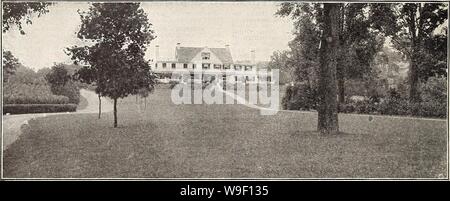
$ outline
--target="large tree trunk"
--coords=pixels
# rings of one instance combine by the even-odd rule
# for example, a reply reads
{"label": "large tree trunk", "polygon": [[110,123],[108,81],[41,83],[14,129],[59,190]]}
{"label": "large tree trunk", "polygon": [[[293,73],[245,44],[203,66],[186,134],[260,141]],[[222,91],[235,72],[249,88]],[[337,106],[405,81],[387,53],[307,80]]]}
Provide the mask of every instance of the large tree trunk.
{"label": "large tree trunk", "polygon": [[320,51],[320,57],[319,88],[318,127],[318,131],[322,134],[336,134],[339,132],[338,121],[338,113],[337,94],[336,71],[339,43],[339,24],[340,4],[330,3],[325,3],[323,12],[324,18],[324,28],[322,38],[321,37],[322,45]]}
{"label": "large tree trunk", "polygon": [[114,128],[118,127],[117,126],[117,98],[114,98],[114,113],[113,111],[114,115]]}
{"label": "large tree trunk", "polygon": [[343,104],[345,101],[345,79],[341,77],[342,78],[338,78],[337,82],[338,86],[338,100],[339,104]]}
{"label": "large tree trunk", "polygon": [[102,96],[98,95],[99,103],[99,108],[98,119],[102,118],[101,117],[101,97]]}
{"label": "large tree trunk", "polygon": [[411,103],[415,103],[420,101],[420,96],[418,88],[419,80],[418,73],[417,64],[414,58],[411,61],[410,67],[409,78],[410,89],[409,90],[409,100]]}
{"label": "large tree trunk", "polygon": [[[415,18],[419,18],[422,13],[422,7],[420,3],[415,4],[416,8],[409,13],[409,18],[410,16],[408,27],[409,25],[409,30],[411,35],[412,47],[411,62],[409,72],[409,82],[410,86],[409,93],[409,99],[410,103],[414,103],[419,102],[420,98],[418,88],[419,80],[418,69],[418,65],[417,59],[419,56],[420,49],[422,42],[423,32],[421,32],[422,22],[420,19],[418,23]],[[417,11],[419,12],[418,17],[417,15]]]}

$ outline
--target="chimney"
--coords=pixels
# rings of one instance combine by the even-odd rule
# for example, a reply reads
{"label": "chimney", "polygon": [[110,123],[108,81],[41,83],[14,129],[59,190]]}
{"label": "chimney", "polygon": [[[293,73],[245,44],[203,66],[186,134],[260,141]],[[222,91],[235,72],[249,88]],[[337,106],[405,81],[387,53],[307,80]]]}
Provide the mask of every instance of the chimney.
{"label": "chimney", "polygon": [[255,58],[255,50],[251,50],[251,63],[254,64],[256,63]]}
{"label": "chimney", "polygon": [[155,48],[155,61],[156,63],[159,59],[159,45],[156,45]]}
{"label": "chimney", "polygon": [[230,45],[226,44],[228,45],[225,45],[226,50],[229,51],[230,51]]}
{"label": "chimney", "polygon": [[179,49],[181,44],[182,43],[177,43],[176,45],[176,49]]}

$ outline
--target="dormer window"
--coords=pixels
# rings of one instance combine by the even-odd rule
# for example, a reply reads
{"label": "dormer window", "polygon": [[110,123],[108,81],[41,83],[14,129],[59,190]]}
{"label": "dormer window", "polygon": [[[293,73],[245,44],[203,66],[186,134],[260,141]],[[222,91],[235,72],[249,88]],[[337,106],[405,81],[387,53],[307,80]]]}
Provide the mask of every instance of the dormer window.
{"label": "dormer window", "polygon": [[210,53],[206,52],[202,52],[201,55],[202,59],[205,60],[209,60],[210,58]]}

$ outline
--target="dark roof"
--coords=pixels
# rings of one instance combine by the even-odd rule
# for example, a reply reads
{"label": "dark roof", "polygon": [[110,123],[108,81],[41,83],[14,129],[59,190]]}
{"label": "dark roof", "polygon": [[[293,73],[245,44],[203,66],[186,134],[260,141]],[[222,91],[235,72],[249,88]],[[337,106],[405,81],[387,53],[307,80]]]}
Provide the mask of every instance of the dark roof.
{"label": "dark roof", "polygon": [[211,52],[213,52],[222,62],[223,63],[233,63],[233,60],[230,51],[225,48],[210,48]]}
{"label": "dark roof", "polygon": [[180,47],[176,49],[176,56],[177,61],[183,63],[187,63],[191,61],[203,48],[193,47]]}
{"label": "dark roof", "polygon": [[[192,59],[200,52],[205,48],[202,47],[180,47],[176,49],[177,61],[181,63],[186,63],[191,62]],[[225,48],[209,48],[213,54],[215,54],[222,63],[233,63],[232,57],[230,51]]]}

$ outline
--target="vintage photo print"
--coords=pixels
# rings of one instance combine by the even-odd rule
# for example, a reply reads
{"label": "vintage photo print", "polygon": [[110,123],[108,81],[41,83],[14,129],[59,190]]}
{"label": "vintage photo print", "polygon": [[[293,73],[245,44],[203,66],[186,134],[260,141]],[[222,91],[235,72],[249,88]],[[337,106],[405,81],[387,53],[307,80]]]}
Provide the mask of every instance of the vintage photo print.
{"label": "vintage photo print", "polygon": [[[315,180],[448,180],[448,2],[380,2],[224,1],[220,2],[204,1],[2,1],[2,125],[1,178],[5,180],[60,180],[135,179],[226,180],[230,179]],[[203,192],[206,197],[218,192],[207,189]],[[183,194],[200,193],[187,187]],[[259,191],[262,195],[267,189],[260,187]]]}

